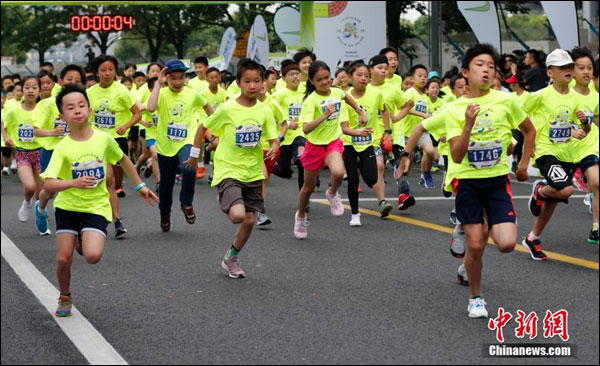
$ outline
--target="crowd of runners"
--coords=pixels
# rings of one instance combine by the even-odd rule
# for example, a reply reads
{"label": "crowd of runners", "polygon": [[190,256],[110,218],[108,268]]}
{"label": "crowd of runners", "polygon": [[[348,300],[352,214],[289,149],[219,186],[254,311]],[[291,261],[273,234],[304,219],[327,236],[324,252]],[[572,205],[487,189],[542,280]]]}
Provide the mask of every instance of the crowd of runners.
{"label": "crowd of runners", "polygon": [[[100,262],[111,221],[117,238],[128,233],[119,211],[119,199],[126,196],[122,181],[125,173],[142,199],[158,207],[156,231],[171,231],[174,186],[180,184],[179,207],[187,224],[196,223],[194,204],[196,180],[207,179],[217,190],[221,210],[238,229],[220,264],[231,278],[246,277],[238,259],[255,226],[286,225],[297,240],[309,237],[310,199],[322,185],[334,216],[345,216],[341,195],[347,195],[351,206],[350,227],[360,227],[359,192],[373,188],[382,219],[395,210],[420,210],[407,177],[412,165],[421,172],[418,184],[433,190],[436,186],[431,171],[444,170],[441,194],[456,199],[450,218],[455,227],[450,245],[451,255],[464,259],[456,274],[460,283],[469,287],[468,317],[488,317],[481,288],[482,256],[490,236],[501,252],[512,252],[519,241],[535,260],[547,260],[541,246],[541,237],[559,203],[567,203],[575,188],[585,191],[592,217],[579,241],[598,245],[599,134],[598,129],[598,59],[586,48],[556,49],[544,58],[539,51],[501,56],[491,45],[477,44],[467,50],[460,66],[442,75],[418,64],[400,76],[397,50],[390,46],[369,59],[346,62],[333,70],[309,49],[301,49],[278,70],[268,69],[252,60],[239,60],[236,75],[210,67],[206,57],[193,59],[193,72],[181,60],[150,64],[141,70],[134,65],[122,65],[114,56],[100,55],[86,69],[72,63],[56,74],[52,64],[46,63],[36,76],[9,75],[2,78],[2,175],[17,174],[24,189],[21,207],[2,207],[3,215],[15,210],[20,221],[27,222],[33,214],[32,234],[50,235],[48,205],[53,200],[57,254],[57,274],[60,292],[56,316],[71,316],[72,299],[70,293],[71,265],[75,251],[92,264]],[[289,221],[272,222],[266,211],[268,183],[271,176],[297,180],[297,211],[289,213]],[[532,166],[539,170],[528,205],[536,222],[521,241],[517,235],[517,214],[512,200],[511,179],[529,181]],[[392,169],[399,201],[389,203],[385,198],[385,169]],[[329,169],[329,181],[320,181],[319,171]],[[340,241],[351,236],[352,228],[340,232]],[[319,231],[319,223],[312,220],[310,231]],[[347,192],[341,192],[342,181],[347,180]]]}

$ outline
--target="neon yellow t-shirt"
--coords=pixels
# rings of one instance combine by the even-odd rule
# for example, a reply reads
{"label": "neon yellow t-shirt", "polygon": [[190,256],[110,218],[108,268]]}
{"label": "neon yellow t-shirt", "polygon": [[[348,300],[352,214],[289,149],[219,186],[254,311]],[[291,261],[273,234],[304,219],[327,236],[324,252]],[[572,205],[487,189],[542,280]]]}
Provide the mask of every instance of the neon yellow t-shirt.
{"label": "neon yellow t-shirt", "polygon": [[[413,111],[417,111],[423,113],[431,113],[433,107],[431,101],[427,95],[423,93],[424,94],[419,93],[414,87],[409,89],[404,93],[404,97],[406,101],[413,100],[414,104]],[[409,114],[403,119],[404,135],[408,137],[411,133],[415,126],[422,122],[423,118]]]}
{"label": "neon yellow t-shirt", "polygon": [[[159,116],[157,111],[151,113],[146,109],[142,113],[142,120],[145,122],[149,122],[153,125],[150,127],[144,127],[146,131],[146,141],[151,139],[156,140],[156,129],[158,125],[158,120]],[[147,84],[144,84],[138,92],[138,96],[141,97],[140,102],[147,108],[147,103],[151,94]]]}
{"label": "neon yellow t-shirt", "polygon": [[[293,91],[284,86],[284,88],[274,93],[272,97],[277,101],[284,112],[285,121],[298,123],[301,112],[304,94],[298,89],[297,91]],[[284,140],[281,144],[283,146],[291,145],[296,138],[303,135],[302,127],[298,126],[295,130],[288,128]]]}
{"label": "neon yellow t-shirt", "polygon": [[445,103],[446,102],[442,99],[438,97],[435,102],[431,101],[431,97],[430,99],[431,103],[431,108],[432,108],[428,113],[432,114],[438,111]]}
{"label": "neon yellow t-shirt", "polygon": [[13,142],[17,149],[30,150],[35,150],[40,148],[40,145],[33,134],[33,123],[32,119],[33,115],[33,111],[27,111],[20,107],[11,109],[4,119],[4,123],[8,136]]}
{"label": "neon yellow t-shirt", "polygon": [[441,88],[440,87],[440,91],[444,92],[445,95],[444,95],[443,99],[448,98],[450,96],[454,96],[453,92],[452,94],[452,90],[450,86],[451,85],[447,85]]}
{"label": "neon yellow t-shirt", "polygon": [[[209,88],[204,89],[201,94],[207,101],[215,111],[222,104],[227,100],[227,95],[226,91],[219,87],[217,89],[217,93],[215,94],[212,93]],[[204,121],[208,117],[204,109],[200,109],[200,121]]]}
{"label": "neon yellow t-shirt", "polygon": [[203,92],[204,90],[209,88],[209,84],[208,81],[199,79],[197,76],[190,80],[189,79],[187,86],[197,92]]}
{"label": "neon yellow t-shirt", "polygon": [[577,157],[574,146],[574,140],[571,136],[572,130],[572,126],[578,122],[576,115],[577,107],[579,100],[576,93],[573,89],[569,89],[569,93],[565,95],[560,94],[554,89],[553,85],[549,85],[533,94],[525,101],[522,108],[528,116],[533,116],[533,120],[536,130],[535,160],[545,155],[551,155],[560,161],[567,162],[577,162]]}
{"label": "neon yellow t-shirt", "polygon": [[236,100],[231,100],[218,107],[220,108],[202,124],[220,138],[214,157],[214,175],[212,186],[218,186],[223,180],[228,178],[235,179],[241,182],[254,182],[265,178],[262,171],[263,151],[260,142],[262,135],[267,140],[277,139],[277,135],[274,117],[272,111],[266,104],[258,102],[252,107],[241,106]]}
{"label": "neon yellow t-shirt", "polygon": [[8,111],[12,110],[12,109],[20,106],[21,104],[22,103],[14,99],[7,99],[5,103],[5,104],[4,108]]}
{"label": "neon yellow t-shirt", "polygon": [[[600,139],[598,126],[594,123],[594,119],[599,117],[598,116],[599,95],[595,90],[591,89],[588,95],[584,95],[580,94],[575,91],[578,101],[579,99],[578,109],[584,112],[586,116],[591,129],[590,131],[584,139],[580,140],[575,139],[574,142],[576,157],[575,162],[579,162],[588,156],[592,155],[599,156],[600,154],[599,139]],[[576,125],[580,126],[579,120]]]}
{"label": "neon yellow t-shirt", "polygon": [[515,95],[521,106],[523,106],[524,102],[528,99],[531,94],[530,92],[526,91],[524,91],[520,96],[516,94],[516,92],[511,93],[514,95]]}
{"label": "neon yellow t-shirt", "polygon": [[72,188],[58,193],[53,206],[67,211],[87,213],[103,216],[108,222],[112,221],[112,212],[106,183],[105,174],[108,164],[114,165],[123,158],[123,153],[114,138],[102,131],[94,130],[91,138],[86,141],[75,141],[69,136],[65,137],[56,147],[48,167],[40,177],[45,180],[51,178],[65,180],[77,179],[83,176],[95,176],[99,184],[95,188],[87,189]]}
{"label": "neon yellow t-shirt", "polygon": [[364,112],[368,119],[366,126],[362,127],[359,126],[359,117],[355,110],[344,103],[344,105],[347,110],[349,127],[353,129],[358,129],[366,127],[370,127],[374,130],[370,135],[365,137],[361,136],[353,136],[343,135],[342,138],[344,145],[352,145],[357,152],[361,152],[365,150],[370,146],[379,147],[380,143],[380,139],[383,132],[380,128],[380,114],[384,109],[384,102],[382,94],[375,88],[367,88],[362,98],[357,98],[352,95],[352,89],[349,93]]}
{"label": "neon yellow t-shirt", "polygon": [[[285,112],[283,110],[276,100],[271,96],[267,96],[263,103],[269,107],[272,112],[274,119],[276,123],[276,129],[277,137],[280,136],[281,128],[282,130],[282,125],[286,120]],[[270,144],[269,139],[266,138],[266,135],[261,135],[260,141],[262,148],[266,151],[270,149]]]}
{"label": "neon yellow t-shirt", "polygon": [[465,112],[468,105],[479,103],[481,110],[477,117],[472,131],[468,150],[460,164],[454,163],[453,159],[449,159],[450,164],[458,165],[453,168],[454,176],[460,179],[489,178],[507,175],[510,171],[507,158],[507,149],[512,141],[511,129],[518,129],[520,125],[527,117],[520,107],[516,98],[510,94],[491,89],[487,95],[477,98],[470,98],[462,97],[453,103],[447,105],[441,112],[431,117],[437,119],[445,119],[446,125],[448,142],[461,135],[465,124]]}
{"label": "neon yellow t-shirt", "polygon": [[[3,127],[4,125],[4,118],[6,110],[6,108],[2,107],[0,111],[0,120],[2,124]],[[6,147],[4,137],[0,132],[0,137],[1,147]]]}
{"label": "neon yellow t-shirt", "polygon": [[285,88],[286,88],[287,84],[286,82],[283,78],[279,78],[281,79],[278,79],[276,84],[275,87],[275,92],[277,92]]}
{"label": "neon yellow t-shirt", "polygon": [[[392,129],[393,143],[394,145],[405,146],[403,123],[406,121],[403,119],[394,123],[392,120],[392,116],[398,114],[406,101],[402,89],[397,87],[390,83],[387,82],[379,86],[368,85],[368,88],[373,88],[377,90],[382,94],[384,103],[390,115],[390,128]],[[380,118],[379,130],[383,136],[385,127],[384,127],[382,118]]]}
{"label": "neon yellow t-shirt", "polygon": [[65,135],[58,137],[36,137],[36,139],[41,146],[46,150],[54,150],[56,146],[69,132],[67,123],[60,118],[55,97],[51,97],[40,101],[34,110],[32,118],[34,127],[44,130],[53,130],[61,125],[65,125]]}
{"label": "neon yellow t-shirt", "polygon": [[341,137],[341,121],[348,121],[347,111],[341,107],[345,97],[345,93],[341,89],[335,88],[330,88],[330,92],[328,96],[321,96],[316,91],[310,94],[307,99],[303,102],[299,119],[299,129],[306,123],[311,122],[319,118],[330,104],[335,105],[335,112],[326,120],[317,126],[314,130],[307,134],[305,134],[305,138],[311,143],[317,145],[327,145]]}
{"label": "neon yellow t-shirt", "polygon": [[238,86],[237,81],[233,81],[229,86],[226,91],[229,99],[235,99],[235,98],[241,91],[240,87]]}
{"label": "neon yellow t-shirt", "polygon": [[156,133],[156,144],[157,152],[164,156],[171,157],[176,155],[182,147],[188,144],[193,144],[195,138],[194,133],[198,127],[196,116],[197,110],[207,105],[206,99],[199,93],[190,88],[186,87],[178,93],[173,92],[167,87],[161,89],[159,94],[157,111],[159,115],[158,123]]}
{"label": "neon yellow t-shirt", "polygon": [[[425,130],[430,133],[431,136],[437,140],[447,136],[447,131],[445,111],[447,104],[445,104],[442,108],[431,117],[423,121],[422,124]],[[450,163],[450,159],[448,159],[449,163],[447,168],[447,172],[445,176],[444,189],[449,192],[453,192],[452,186],[452,182],[454,178],[454,171],[458,165]],[[449,155],[448,143],[439,142],[438,149],[440,155]]]}
{"label": "neon yellow t-shirt", "polygon": [[51,97],[52,97],[56,98],[62,89],[62,87],[56,83],[55,83],[51,92]]}
{"label": "neon yellow t-shirt", "polygon": [[403,80],[401,76],[396,74],[392,74],[394,75],[390,78],[387,78],[386,76],[385,83],[387,84],[391,84],[402,90],[402,86]]}
{"label": "neon yellow t-shirt", "polygon": [[90,121],[95,128],[108,133],[114,138],[120,138],[127,137],[127,132],[122,136],[117,134],[116,129],[130,121],[132,116],[131,109],[135,104],[135,99],[132,93],[122,84],[118,82],[113,82],[109,87],[103,88],[97,84],[86,90],[92,112]]}

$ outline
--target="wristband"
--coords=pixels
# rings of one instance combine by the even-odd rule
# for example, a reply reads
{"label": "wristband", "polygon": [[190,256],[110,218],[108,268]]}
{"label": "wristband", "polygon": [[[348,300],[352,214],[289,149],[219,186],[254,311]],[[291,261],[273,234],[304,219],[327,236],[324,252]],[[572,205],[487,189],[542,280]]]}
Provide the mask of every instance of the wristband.
{"label": "wristband", "polygon": [[384,130],[384,133],[392,134],[394,132],[390,129],[386,130]]}
{"label": "wristband", "polygon": [[410,153],[406,151],[403,151],[401,155],[401,157],[410,157]]}
{"label": "wristband", "polygon": [[137,186],[136,186],[134,190],[136,193],[140,191],[142,188],[146,187],[146,183],[143,182],[141,183]]}
{"label": "wristband", "polygon": [[282,142],[284,141],[285,137],[286,136],[279,136],[279,141]]}
{"label": "wristband", "polygon": [[198,158],[200,154],[200,150],[201,149],[192,147],[190,151],[190,157],[193,158]]}

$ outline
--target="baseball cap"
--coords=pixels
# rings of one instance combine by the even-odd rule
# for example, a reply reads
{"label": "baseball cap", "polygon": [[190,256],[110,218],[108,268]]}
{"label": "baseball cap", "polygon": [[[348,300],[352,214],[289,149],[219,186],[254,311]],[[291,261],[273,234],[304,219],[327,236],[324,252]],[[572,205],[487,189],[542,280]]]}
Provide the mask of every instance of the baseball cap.
{"label": "baseball cap", "polygon": [[181,61],[177,59],[176,59],[168,61],[165,65],[167,69],[166,74],[168,74],[175,71],[184,71],[184,72],[188,70],[188,67]]}
{"label": "baseball cap", "polygon": [[440,74],[436,71],[430,71],[428,75],[428,79],[432,79],[434,77],[440,78],[441,80]]}
{"label": "baseball cap", "polygon": [[560,49],[556,49],[547,56],[546,61],[546,67],[556,66],[559,67],[567,65],[574,63],[568,52],[564,50]]}

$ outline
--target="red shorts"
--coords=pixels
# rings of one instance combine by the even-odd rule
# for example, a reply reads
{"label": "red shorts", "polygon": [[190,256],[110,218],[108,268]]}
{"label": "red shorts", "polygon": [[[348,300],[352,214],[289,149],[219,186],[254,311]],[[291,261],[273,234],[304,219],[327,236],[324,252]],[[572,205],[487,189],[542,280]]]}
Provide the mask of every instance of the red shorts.
{"label": "red shorts", "polygon": [[334,152],[336,152],[343,156],[344,149],[342,139],[337,139],[326,145],[316,145],[312,144],[308,141],[306,141],[305,149],[300,159],[303,166],[306,170],[313,171],[318,171],[323,169],[325,165],[325,161],[328,155]]}
{"label": "red shorts", "polygon": [[272,173],[274,166],[280,154],[281,150],[279,149],[276,154],[275,158],[271,160],[264,159],[268,151],[269,150],[263,150],[263,157],[266,168],[268,173],[268,177],[270,177]]}

